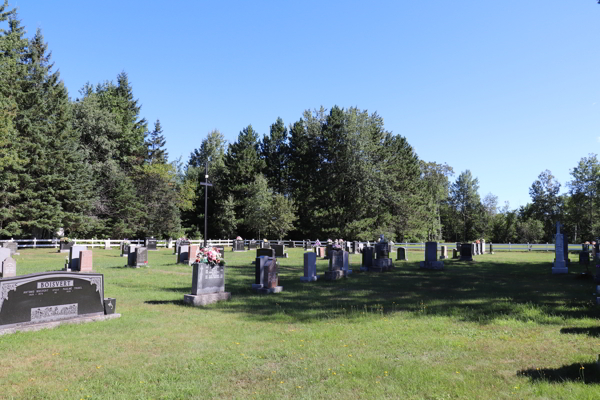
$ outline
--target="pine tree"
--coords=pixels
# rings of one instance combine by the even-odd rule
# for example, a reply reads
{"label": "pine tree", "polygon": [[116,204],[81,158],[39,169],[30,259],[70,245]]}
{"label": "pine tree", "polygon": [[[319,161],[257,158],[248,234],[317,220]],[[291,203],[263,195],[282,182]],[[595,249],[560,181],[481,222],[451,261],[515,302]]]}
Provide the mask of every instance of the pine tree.
{"label": "pine tree", "polygon": [[270,136],[264,135],[260,147],[261,157],[265,162],[265,176],[269,182],[269,186],[277,193],[288,195],[288,156],[289,152],[287,143],[288,139],[288,133],[286,128],[282,119],[278,118],[276,122],[270,126]]}
{"label": "pine tree", "polygon": [[147,152],[147,157],[146,161],[151,164],[166,164],[168,161],[168,154],[164,148],[166,144],[166,140],[162,134],[162,128],[159,120],[157,120],[154,126],[154,130],[149,134],[149,138],[146,142]]}

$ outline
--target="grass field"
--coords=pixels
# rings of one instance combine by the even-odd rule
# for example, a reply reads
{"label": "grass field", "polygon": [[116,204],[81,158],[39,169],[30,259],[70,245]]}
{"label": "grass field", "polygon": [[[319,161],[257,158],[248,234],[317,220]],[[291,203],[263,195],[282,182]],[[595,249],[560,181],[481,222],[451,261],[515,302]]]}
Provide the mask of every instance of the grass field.
{"label": "grass field", "polygon": [[[500,253],[477,256],[474,263],[445,260],[445,271],[418,270],[418,261],[424,260],[423,252],[409,252],[409,262],[395,262],[396,271],[384,273],[358,273],[360,255],[350,256],[355,273],[342,281],[301,283],[303,249],[289,249],[290,259],[280,259],[280,280],[284,293],[258,296],[249,288],[254,279],[253,252],[227,253],[226,290],[232,292],[232,300],[200,308],[183,305],[183,296],[191,291],[191,267],[175,264],[171,249],[149,253],[149,269],[124,269],[125,260],[117,250],[94,250],[94,271],[105,275],[105,297],[117,297],[118,319],[0,337],[0,399],[166,399],[245,398],[368,399],[372,398],[415,399],[600,399],[600,375],[595,366],[600,349],[600,313],[594,301],[595,284],[590,280],[578,279],[581,268],[574,253],[569,275],[551,276],[552,253]],[[24,250],[16,257],[18,274],[57,270],[63,266],[65,255],[46,249]],[[326,261],[317,261],[320,274],[326,269]]]}

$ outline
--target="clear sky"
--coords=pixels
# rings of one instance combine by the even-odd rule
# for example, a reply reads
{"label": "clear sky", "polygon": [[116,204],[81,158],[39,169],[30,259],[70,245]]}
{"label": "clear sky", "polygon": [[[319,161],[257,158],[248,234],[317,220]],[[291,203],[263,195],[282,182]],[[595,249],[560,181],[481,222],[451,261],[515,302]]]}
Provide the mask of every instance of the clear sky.
{"label": "clear sky", "polygon": [[596,0],[488,0],[296,1],[189,1],[113,0],[93,1],[71,0],[11,0],[30,36],[40,27],[73,100],[86,82],[95,83],[116,79],[118,72],[127,71],[135,95],[142,103],[142,115],[151,123],[160,118],[171,160],[181,156],[184,162],[212,129],[219,129],[230,143],[235,141],[240,130],[250,124],[262,135],[279,116],[288,125],[298,120],[306,109],[354,106],[383,116],[387,130],[406,137],[422,160],[450,164],[457,175],[468,168],[480,180],[480,197],[492,193],[515,208],[530,201],[529,188],[541,171],[549,168],[565,190],[571,171],[581,158],[600,151],[600,6]]}

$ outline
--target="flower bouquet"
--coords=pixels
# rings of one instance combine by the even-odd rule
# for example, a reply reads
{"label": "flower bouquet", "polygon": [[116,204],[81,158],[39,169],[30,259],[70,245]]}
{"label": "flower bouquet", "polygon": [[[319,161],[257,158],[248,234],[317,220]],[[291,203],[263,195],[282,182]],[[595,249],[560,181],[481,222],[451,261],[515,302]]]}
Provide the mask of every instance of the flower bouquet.
{"label": "flower bouquet", "polygon": [[214,247],[203,247],[198,250],[196,257],[195,263],[202,263],[207,264],[214,267],[215,265],[223,266],[226,264],[224,259],[222,258],[220,253],[218,249]]}
{"label": "flower bouquet", "polygon": [[62,237],[61,239],[60,237],[60,242],[66,243],[70,243],[71,241],[72,240],[67,237]]}

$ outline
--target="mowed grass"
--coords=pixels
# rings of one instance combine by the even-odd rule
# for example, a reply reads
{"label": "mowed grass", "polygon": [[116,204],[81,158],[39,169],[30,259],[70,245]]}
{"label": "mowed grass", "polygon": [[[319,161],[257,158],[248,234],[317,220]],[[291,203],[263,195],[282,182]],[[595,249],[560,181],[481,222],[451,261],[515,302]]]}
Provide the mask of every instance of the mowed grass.
{"label": "mowed grass", "polygon": [[[349,278],[338,281],[301,282],[303,249],[289,249],[290,259],[280,259],[280,282],[285,292],[271,295],[256,295],[250,287],[254,280],[254,251],[242,253],[227,252],[226,290],[232,292],[232,300],[200,308],[183,305],[183,296],[191,291],[191,266],[175,265],[172,250],[149,252],[149,268],[139,269],[123,268],[126,261],[117,250],[94,250],[94,270],[105,276],[105,297],[116,297],[120,319],[79,325],[64,325],[55,329],[0,336],[0,399],[165,399],[250,398],[362,399],[377,398],[408,399],[600,399],[600,375],[595,366],[600,349],[600,313],[594,301],[595,284],[578,276],[585,268],[578,265],[576,253],[568,275],[551,276],[552,253],[505,252],[475,257],[476,263],[445,260],[445,271],[420,270],[417,263],[423,259],[423,252],[409,251],[409,262],[395,261],[396,271],[384,273],[359,273],[360,255],[350,256],[354,272]],[[63,266],[65,255],[46,249],[24,250],[16,257],[18,274],[57,270]],[[319,260],[318,267],[320,274],[326,269],[327,261]]]}

